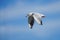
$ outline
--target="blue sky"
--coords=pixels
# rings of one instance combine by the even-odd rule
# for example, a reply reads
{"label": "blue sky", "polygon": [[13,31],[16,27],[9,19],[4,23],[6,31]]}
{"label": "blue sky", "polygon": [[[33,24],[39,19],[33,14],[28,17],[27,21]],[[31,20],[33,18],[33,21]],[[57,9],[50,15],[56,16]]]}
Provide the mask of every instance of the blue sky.
{"label": "blue sky", "polygon": [[[1,34],[0,39],[1,40],[60,40],[60,0],[0,0],[0,36]],[[44,14],[46,16],[43,20],[42,18],[43,24],[42,26],[37,24],[36,21],[33,27],[33,29],[29,29],[27,19],[25,16],[29,13],[31,12],[38,12]]]}

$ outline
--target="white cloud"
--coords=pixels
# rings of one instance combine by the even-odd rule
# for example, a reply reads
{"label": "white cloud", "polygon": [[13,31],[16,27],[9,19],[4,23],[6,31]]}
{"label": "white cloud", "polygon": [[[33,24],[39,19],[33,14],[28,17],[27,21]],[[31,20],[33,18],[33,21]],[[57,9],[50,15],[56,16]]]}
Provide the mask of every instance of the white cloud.
{"label": "white cloud", "polygon": [[27,5],[22,2],[17,2],[16,4],[7,6],[7,7],[1,10],[0,11],[0,17],[1,15],[0,19],[3,20],[11,19],[16,18],[21,18],[21,16],[24,16],[28,13],[33,11],[36,12],[40,12],[50,14],[48,13],[53,13],[60,10],[60,2],[53,3],[49,3],[51,4],[40,6],[42,5]]}
{"label": "white cloud", "polygon": [[48,37],[53,34],[55,34],[53,33],[57,31],[56,30],[60,28],[60,22],[59,24],[60,21],[58,20],[47,20],[42,24],[44,25],[41,25],[35,24],[32,29],[28,29],[30,28],[27,26],[26,27],[22,25],[23,26],[19,25],[11,25],[1,26],[0,29],[0,33],[6,33],[4,32],[9,33],[14,33],[16,32],[19,33],[17,32],[22,33],[28,33],[29,35],[29,33],[34,35],[38,37]]}
{"label": "white cloud", "polygon": [[52,11],[52,13],[60,10],[60,1],[55,3],[49,4],[44,7],[46,10],[47,11],[51,13]]}

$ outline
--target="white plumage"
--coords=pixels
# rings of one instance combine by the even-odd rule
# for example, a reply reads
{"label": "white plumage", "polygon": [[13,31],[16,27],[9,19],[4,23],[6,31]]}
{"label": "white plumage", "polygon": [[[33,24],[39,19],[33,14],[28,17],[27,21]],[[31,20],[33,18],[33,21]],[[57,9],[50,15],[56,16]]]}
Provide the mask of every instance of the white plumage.
{"label": "white plumage", "polygon": [[28,17],[28,19],[29,27],[32,28],[34,23],[34,19],[38,24],[42,25],[42,18],[44,18],[46,16],[40,13],[32,12],[27,15]]}

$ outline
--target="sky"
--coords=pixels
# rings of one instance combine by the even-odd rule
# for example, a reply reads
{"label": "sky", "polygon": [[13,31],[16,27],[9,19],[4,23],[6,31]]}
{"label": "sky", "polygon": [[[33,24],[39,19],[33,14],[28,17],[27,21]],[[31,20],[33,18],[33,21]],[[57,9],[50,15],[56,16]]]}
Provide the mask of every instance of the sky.
{"label": "sky", "polygon": [[[60,40],[60,0],[0,0],[0,40]],[[31,30],[28,26],[28,17],[27,19],[26,15],[31,12],[36,12],[44,14],[46,17],[42,19],[43,23],[43,25],[39,25],[35,22],[33,27]]]}

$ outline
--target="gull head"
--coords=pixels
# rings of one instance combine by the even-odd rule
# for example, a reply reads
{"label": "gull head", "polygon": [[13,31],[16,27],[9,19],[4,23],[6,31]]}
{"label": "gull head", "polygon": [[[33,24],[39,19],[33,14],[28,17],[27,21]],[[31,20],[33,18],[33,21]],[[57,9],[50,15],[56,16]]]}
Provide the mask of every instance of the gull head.
{"label": "gull head", "polygon": [[43,18],[45,18],[45,15],[40,16]]}
{"label": "gull head", "polygon": [[29,16],[33,16],[35,14],[32,12],[26,15],[28,16],[25,17]]}

